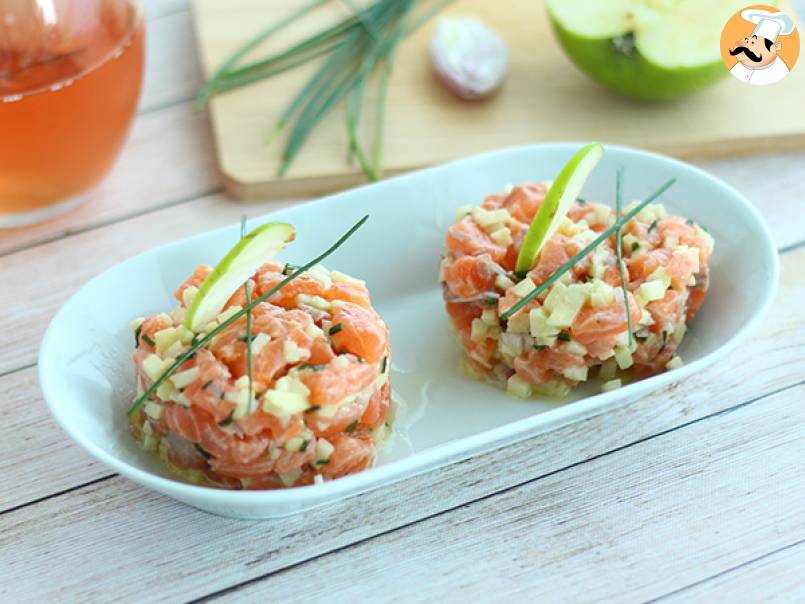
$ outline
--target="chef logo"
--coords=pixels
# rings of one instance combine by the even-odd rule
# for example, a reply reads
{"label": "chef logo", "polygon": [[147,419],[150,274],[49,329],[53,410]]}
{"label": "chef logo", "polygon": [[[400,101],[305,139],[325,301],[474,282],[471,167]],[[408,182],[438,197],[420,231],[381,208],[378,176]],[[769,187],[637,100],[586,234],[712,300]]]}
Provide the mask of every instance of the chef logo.
{"label": "chef logo", "polygon": [[788,16],[774,7],[763,5],[754,5],[735,13],[725,25],[721,38],[721,53],[725,64],[736,79],[754,85],[763,85],[775,83],[784,78],[793,68],[799,53],[799,35],[793,20]]}

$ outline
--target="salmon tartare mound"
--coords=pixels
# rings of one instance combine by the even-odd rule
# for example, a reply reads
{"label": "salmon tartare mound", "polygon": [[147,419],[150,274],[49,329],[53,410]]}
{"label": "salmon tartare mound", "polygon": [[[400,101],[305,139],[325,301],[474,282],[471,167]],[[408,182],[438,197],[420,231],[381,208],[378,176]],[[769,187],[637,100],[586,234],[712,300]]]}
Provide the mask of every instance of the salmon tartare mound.
{"label": "salmon tartare mound", "polygon": [[[270,489],[312,484],[364,470],[373,463],[376,447],[386,434],[390,402],[390,353],[388,328],[373,308],[364,282],[315,265],[251,309],[251,390],[249,386],[247,343],[249,331],[245,314],[222,330],[158,386],[153,395],[129,417],[133,434],[147,450],[156,451],[172,473],[192,483],[235,489]],[[197,341],[247,306],[246,288],[240,287],[214,319],[196,334],[185,327],[187,310],[212,268],[202,264],[176,292],[179,305],[174,311],[131,322],[137,344],[133,354],[139,397]],[[289,265],[274,260],[261,266],[249,281],[252,299],[269,292],[294,269]]]}
{"label": "salmon tartare mound", "polygon": [[[616,223],[615,211],[607,205],[581,200],[575,201],[556,232],[545,241],[527,274],[515,274],[515,266],[525,235],[548,190],[548,184],[514,186],[508,193],[488,196],[480,206],[459,208],[456,221],[449,229],[439,275],[446,307],[466,354],[466,366],[472,373],[506,388],[510,394],[524,398],[537,395],[564,398],[576,384],[598,376],[605,391],[628,381],[678,367],[683,361],[675,354],[690,322],[702,306],[709,283],[709,264],[715,243],[705,229],[684,217],[669,216],[661,204],[649,204],[622,226],[622,255],[632,332],[630,339],[626,306],[616,250],[616,234],[612,234],[525,306],[504,320],[500,317]],[[625,215],[636,203],[623,209]]]}

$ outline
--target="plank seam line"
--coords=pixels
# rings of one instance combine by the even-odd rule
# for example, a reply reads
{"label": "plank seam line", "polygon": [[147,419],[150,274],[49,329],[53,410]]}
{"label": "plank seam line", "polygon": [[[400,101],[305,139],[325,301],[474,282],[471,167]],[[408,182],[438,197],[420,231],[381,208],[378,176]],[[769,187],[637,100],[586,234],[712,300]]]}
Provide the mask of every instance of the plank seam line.
{"label": "plank seam line", "polygon": [[167,201],[151,207],[131,212],[117,217],[75,228],[68,228],[63,232],[28,244],[24,244],[0,253],[0,258],[18,253],[68,238],[76,235],[80,235],[101,228],[113,225],[130,219],[142,217],[154,212],[179,206],[208,196],[223,192],[223,187],[217,186],[186,196]]}
{"label": "plank seam line", "polygon": [[118,475],[114,473],[103,476],[81,484],[73,486],[51,494],[23,503],[11,507],[0,511],[0,516],[17,511],[21,509],[47,500],[53,498],[73,492],[105,481]]}
{"label": "plank seam line", "polygon": [[[236,584],[227,587],[190,601],[190,604],[210,601],[238,590],[243,587],[251,585],[316,560],[348,549],[407,528],[479,502],[502,495],[522,487],[559,474],[566,471],[660,437],[709,419],[728,414],[768,398],[805,385],[805,379],[735,405],[645,437],[632,442],[548,472],[533,478],[448,508],[344,545],[332,549]],[[594,418],[588,418],[583,422],[589,422]]]}
{"label": "plank seam line", "polygon": [[676,595],[720,577],[725,576],[739,569],[756,563],[767,558],[788,550],[805,544],[805,538],[771,551],[714,574],[708,577],[679,588],[668,593],[653,599],[647,600],[645,604],[652,604]]}

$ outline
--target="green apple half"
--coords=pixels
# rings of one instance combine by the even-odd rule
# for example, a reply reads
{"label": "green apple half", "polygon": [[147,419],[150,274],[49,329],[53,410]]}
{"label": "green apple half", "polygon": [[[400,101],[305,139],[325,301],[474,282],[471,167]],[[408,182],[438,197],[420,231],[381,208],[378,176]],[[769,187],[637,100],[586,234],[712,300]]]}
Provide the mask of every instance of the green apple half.
{"label": "green apple half", "polygon": [[547,8],[553,28],[566,54],[586,74],[616,92],[640,100],[665,100],[683,96],[710,86],[727,74],[720,53],[720,39],[722,30],[729,17],[750,3],[743,0],[547,0]]}
{"label": "green apple half", "polygon": [[295,230],[291,224],[276,222],[271,222],[259,226],[243,237],[217,265],[204,281],[189,306],[185,320],[185,327],[190,330],[196,332],[215,318],[235,291],[244,284],[255,271],[295,238]]}
{"label": "green apple half", "polygon": [[603,156],[604,148],[600,143],[594,142],[583,147],[567,163],[553,182],[533,219],[525,236],[516,262],[515,271],[520,275],[530,270],[543,244],[554,234],[561,224],[572,204],[578,197],[590,174]]}

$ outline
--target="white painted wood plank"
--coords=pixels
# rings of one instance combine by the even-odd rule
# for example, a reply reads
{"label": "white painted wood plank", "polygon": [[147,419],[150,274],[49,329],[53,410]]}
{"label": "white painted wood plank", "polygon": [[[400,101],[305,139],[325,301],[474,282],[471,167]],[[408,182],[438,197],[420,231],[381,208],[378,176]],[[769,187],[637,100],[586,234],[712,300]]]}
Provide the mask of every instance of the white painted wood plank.
{"label": "white painted wood plank", "polygon": [[71,441],[51,418],[41,397],[37,377],[37,371],[34,367],[0,378],[0,390],[2,397],[0,404],[0,511],[67,489],[111,473],[108,468],[97,462]]}
{"label": "white painted wood plank", "polygon": [[709,603],[717,601],[724,602],[759,601],[776,602],[805,602],[805,541],[793,546],[788,546],[769,555],[765,555],[756,560],[726,571],[710,579],[683,589],[659,600],[664,604],[694,602]]}
{"label": "white painted wood plank", "polygon": [[156,20],[165,16],[184,11],[190,11],[191,0],[140,0],[146,19],[151,20]]}
{"label": "white painted wood plank", "polygon": [[185,10],[180,12],[169,14],[146,23],[146,58],[143,88],[139,108],[140,112],[152,111],[162,106],[192,99],[198,91],[203,80],[195,48],[193,25],[190,12]]}
{"label": "white painted wood plank", "polygon": [[[355,602],[371,592],[377,601],[481,601],[493,594],[496,601],[552,601],[585,602],[649,600],[804,538],[805,483],[801,473],[805,450],[805,387],[800,387],[737,410],[639,444],[618,453],[477,502],[321,558],[229,594],[228,601],[290,601],[295,599]],[[761,591],[744,593],[744,601],[763,601],[768,594]]]}
{"label": "white painted wood plank", "polygon": [[[760,155],[749,158],[735,158],[695,163],[730,184],[747,197],[760,211],[768,223],[779,247],[782,248],[801,241],[805,238],[805,155],[805,151],[796,153]],[[709,203],[704,198],[701,203]]]}
{"label": "white painted wood plank", "polygon": [[[0,565],[9,568],[9,586],[21,586],[34,597],[49,597],[55,587],[77,599],[107,594],[107,598],[134,599],[145,590],[159,592],[165,600],[187,599],[272,572],[339,548],[593,458],[737,404],[754,395],[758,380],[747,383],[739,367],[746,366],[746,357],[728,359],[723,365],[676,385],[607,413],[413,479],[308,513],[273,521],[245,522],[212,517],[152,493],[119,477],[3,515],[4,531],[0,532]],[[776,366],[766,365],[752,342],[744,350],[750,359],[756,359],[758,374],[766,379],[775,374],[783,386],[805,377],[800,359],[783,359]],[[647,479],[664,493],[675,485],[671,477],[651,471]],[[708,467],[709,453],[697,457],[698,465],[681,465],[683,471],[695,474]],[[618,469],[604,474],[611,478],[633,469],[636,462],[630,456]],[[802,409],[802,388],[787,391],[781,398],[795,400]],[[680,436],[686,446],[695,447],[700,436]],[[717,435],[728,429],[720,422],[712,430]],[[81,567],[71,567],[68,560],[82,559]],[[759,441],[754,453],[762,453],[764,445]],[[791,308],[781,307],[781,314],[787,314]]]}

